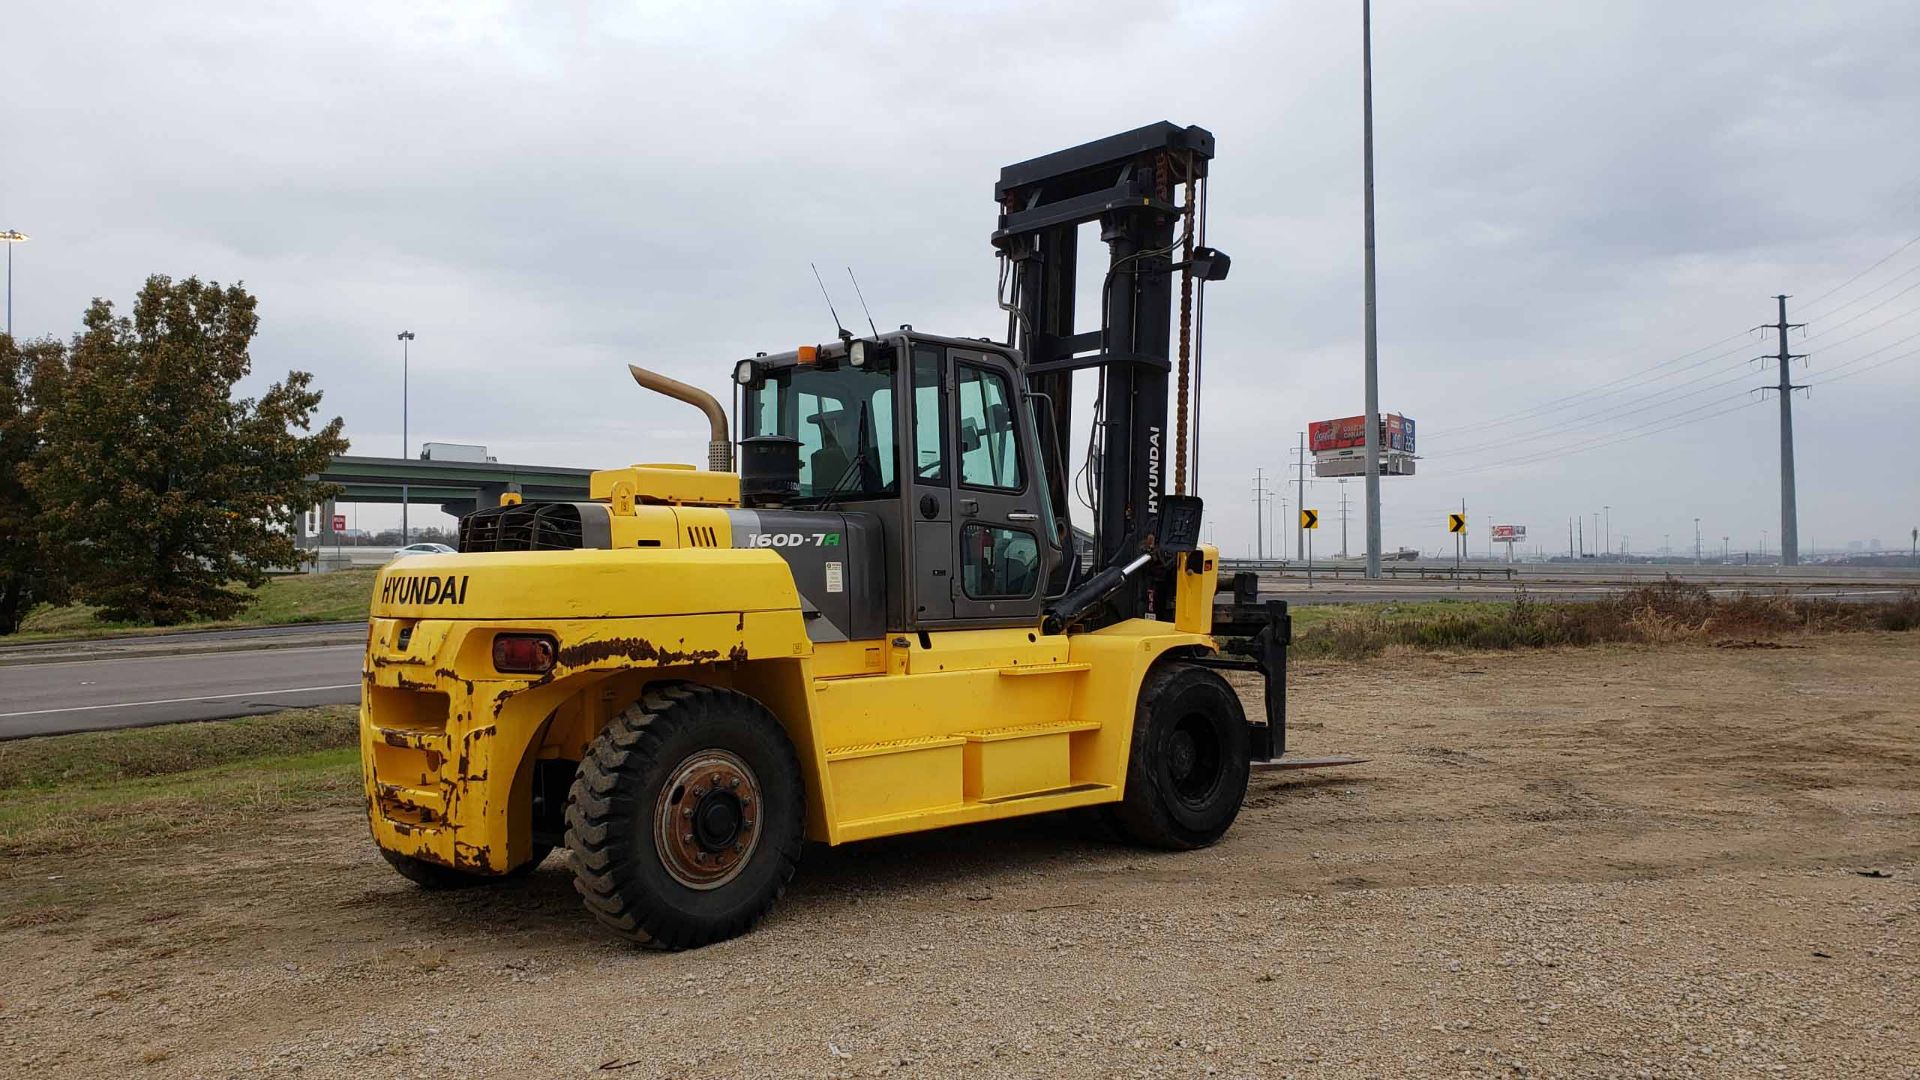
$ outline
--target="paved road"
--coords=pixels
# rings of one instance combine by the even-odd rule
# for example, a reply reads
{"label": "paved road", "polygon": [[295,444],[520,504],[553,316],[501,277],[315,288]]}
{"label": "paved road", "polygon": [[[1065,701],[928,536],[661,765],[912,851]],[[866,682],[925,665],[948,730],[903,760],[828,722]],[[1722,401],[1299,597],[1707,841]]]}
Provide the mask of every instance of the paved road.
{"label": "paved road", "polygon": [[361,643],[354,643],[156,656],[105,654],[97,659],[23,663],[0,667],[0,739],[252,715],[294,707],[358,702]]}
{"label": "paved road", "polygon": [[[356,703],[364,623],[341,623],[156,635],[0,648],[0,739],[251,715],[288,707]],[[1411,578],[1373,582],[1348,577],[1307,585],[1303,577],[1262,572],[1261,592],[1303,605],[1452,599],[1505,601],[1513,597],[1513,584],[1503,580],[1448,582]],[[1709,584],[1714,593],[1785,590],[1800,596],[1849,600],[1892,599],[1912,585],[1875,582],[1764,584]],[[1529,594],[1540,600],[1594,599],[1634,583],[1589,581],[1527,582]]]}

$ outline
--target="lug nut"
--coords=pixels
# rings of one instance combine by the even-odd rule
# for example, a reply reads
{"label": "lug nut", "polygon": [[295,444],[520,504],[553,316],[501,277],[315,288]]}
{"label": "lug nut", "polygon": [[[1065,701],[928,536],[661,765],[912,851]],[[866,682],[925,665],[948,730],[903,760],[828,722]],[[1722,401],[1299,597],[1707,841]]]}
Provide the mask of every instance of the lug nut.
{"label": "lug nut", "polygon": [[684,818],[690,819],[693,815],[693,808],[685,808],[682,812]]}
{"label": "lug nut", "polygon": [[695,840],[694,834],[690,833],[686,833],[683,837],[684,842],[691,843]]}
{"label": "lug nut", "polygon": [[740,786],[740,779],[736,777],[730,780],[729,785],[731,789],[738,789]]}

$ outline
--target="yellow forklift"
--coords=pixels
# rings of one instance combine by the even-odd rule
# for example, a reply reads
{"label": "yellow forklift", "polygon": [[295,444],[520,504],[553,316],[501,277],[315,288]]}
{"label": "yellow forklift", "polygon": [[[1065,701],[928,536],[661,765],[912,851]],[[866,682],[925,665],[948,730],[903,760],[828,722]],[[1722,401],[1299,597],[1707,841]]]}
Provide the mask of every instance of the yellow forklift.
{"label": "yellow forklift", "polygon": [[[381,852],[401,874],[429,889],[471,885],[529,871],[562,845],[588,911],[622,936],[656,948],[691,948],[748,931],[783,893],[808,840],[830,844],[1094,805],[1129,839],[1165,849],[1210,845],[1235,821],[1253,760],[1273,760],[1284,748],[1285,604],[1216,603],[1217,551],[1199,541],[1201,501],[1188,493],[1191,385],[1199,381],[1193,295],[1227,274],[1229,258],[1201,244],[1211,133],[1163,122],[1006,167],[996,188],[1005,340],[874,331],[738,361],[732,372],[737,437],[720,402],[703,391],[635,367],[641,385],[699,406],[712,426],[708,465],[639,465],[593,473],[589,502],[522,503],[514,496],[462,518],[459,553],[395,562],[375,582],[360,726],[369,823]],[[1111,256],[1098,277],[1101,325],[1075,332],[1077,231],[1096,224]],[[1220,667],[1251,667],[1266,676],[1265,714],[1249,722]],[[1072,374],[1094,371],[1099,391],[1076,435]],[[1069,525],[1069,490],[1092,506],[1091,538]],[[1251,637],[1250,656],[1225,656],[1215,635]],[[1068,446],[1087,445],[1087,467],[1074,484]]]}

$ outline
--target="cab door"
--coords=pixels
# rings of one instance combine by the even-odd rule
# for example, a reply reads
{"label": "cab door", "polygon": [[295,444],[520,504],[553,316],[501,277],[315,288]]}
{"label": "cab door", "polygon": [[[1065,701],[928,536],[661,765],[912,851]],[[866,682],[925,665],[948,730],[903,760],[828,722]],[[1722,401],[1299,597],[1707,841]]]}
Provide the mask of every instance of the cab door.
{"label": "cab door", "polygon": [[918,626],[950,622],[954,616],[953,470],[949,450],[949,375],[943,347],[915,341],[907,365],[908,399],[912,412],[910,437],[902,440],[907,472],[905,516],[909,524],[910,622]]}
{"label": "cab door", "polygon": [[1039,617],[1046,574],[1045,543],[1033,448],[1021,419],[1025,404],[1017,394],[1018,377],[1008,359],[996,353],[948,348],[946,377],[951,489],[952,603],[954,619],[1018,624]]}

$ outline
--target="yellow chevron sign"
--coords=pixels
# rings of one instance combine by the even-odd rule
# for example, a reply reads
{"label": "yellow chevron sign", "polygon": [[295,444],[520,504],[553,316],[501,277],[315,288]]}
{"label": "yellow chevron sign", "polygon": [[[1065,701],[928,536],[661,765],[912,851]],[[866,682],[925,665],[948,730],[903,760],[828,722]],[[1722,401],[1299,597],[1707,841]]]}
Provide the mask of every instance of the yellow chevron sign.
{"label": "yellow chevron sign", "polygon": [[1317,509],[1301,509],[1300,514],[1300,527],[1306,529],[1317,529],[1319,520]]}
{"label": "yellow chevron sign", "polygon": [[1448,518],[1448,528],[1450,533],[1464,533],[1467,528],[1467,516],[1462,513],[1449,513]]}

